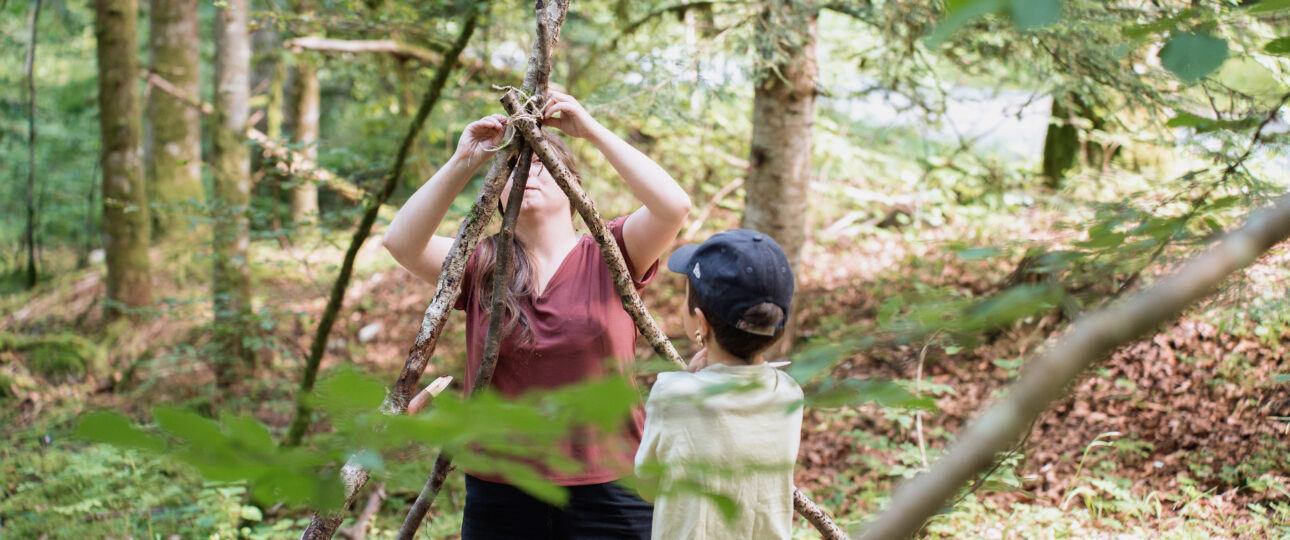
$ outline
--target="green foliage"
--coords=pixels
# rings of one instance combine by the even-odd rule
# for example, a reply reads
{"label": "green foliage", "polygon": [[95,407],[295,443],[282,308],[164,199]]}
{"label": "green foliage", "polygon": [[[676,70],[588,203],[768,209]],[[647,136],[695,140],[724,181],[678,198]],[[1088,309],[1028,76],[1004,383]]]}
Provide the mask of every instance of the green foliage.
{"label": "green foliage", "polygon": [[942,44],[952,35],[975,20],[989,14],[1006,13],[1017,27],[1023,30],[1047,26],[1061,19],[1063,0],[946,0],[946,15],[927,39],[929,45],[934,47]]}
{"label": "green foliage", "polygon": [[1229,56],[1227,41],[1204,33],[1181,32],[1171,36],[1159,53],[1162,65],[1188,84],[1194,83],[1218,69]]}

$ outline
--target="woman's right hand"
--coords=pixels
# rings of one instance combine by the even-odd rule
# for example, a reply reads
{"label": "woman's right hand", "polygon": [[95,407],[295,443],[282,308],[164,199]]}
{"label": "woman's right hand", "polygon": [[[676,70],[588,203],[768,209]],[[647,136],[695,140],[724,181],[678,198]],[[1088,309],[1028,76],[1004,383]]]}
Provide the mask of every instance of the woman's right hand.
{"label": "woman's right hand", "polygon": [[470,164],[480,164],[496,152],[506,129],[508,118],[500,114],[493,114],[480,119],[467,125],[460,138],[454,155]]}

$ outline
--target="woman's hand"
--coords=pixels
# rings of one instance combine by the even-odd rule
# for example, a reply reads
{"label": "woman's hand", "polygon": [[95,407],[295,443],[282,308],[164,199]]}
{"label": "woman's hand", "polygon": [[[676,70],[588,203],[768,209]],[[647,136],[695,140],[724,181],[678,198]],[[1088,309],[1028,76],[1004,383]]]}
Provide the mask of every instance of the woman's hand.
{"label": "woman's hand", "polygon": [[696,372],[707,366],[708,357],[708,351],[706,347],[703,347],[694,355],[686,369],[689,372]]}
{"label": "woman's hand", "polygon": [[470,164],[480,164],[495,153],[505,131],[508,119],[505,115],[493,114],[480,119],[467,125],[460,138],[454,155]]}
{"label": "woman's hand", "polygon": [[[549,90],[547,94],[547,102],[543,114],[543,125],[559,129],[570,136],[577,138],[588,138],[599,124],[574,97],[554,90]],[[558,117],[553,115],[560,113]]]}

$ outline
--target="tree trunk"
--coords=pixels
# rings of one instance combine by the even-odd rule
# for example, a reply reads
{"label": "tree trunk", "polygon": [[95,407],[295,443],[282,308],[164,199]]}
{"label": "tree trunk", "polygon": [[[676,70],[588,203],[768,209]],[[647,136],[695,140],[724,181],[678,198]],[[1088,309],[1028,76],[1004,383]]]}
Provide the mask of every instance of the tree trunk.
{"label": "tree trunk", "polygon": [[111,318],[122,314],[121,307],[137,307],[151,304],[152,298],[148,252],[150,222],[140,145],[141,130],[136,78],[138,74],[137,47],[137,4],[135,0],[96,0],[95,28],[99,74],[99,91],[103,214],[102,226],[107,266],[107,316]]}
{"label": "tree trunk", "polygon": [[249,259],[249,222],[247,215],[251,189],[249,149],[244,140],[249,109],[250,42],[247,30],[248,0],[226,0],[217,7],[215,25],[215,115],[211,164],[214,180],[214,272],[213,279],[216,338],[223,353],[216,370],[220,386],[231,385],[239,361],[249,367],[254,367],[254,351],[245,346],[243,339],[250,331]]}
{"label": "tree trunk", "polygon": [[36,48],[38,37],[38,20],[42,4],[41,0],[36,0],[29,19],[30,41],[25,63],[28,100],[28,178],[25,196],[27,216],[25,235],[25,241],[27,248],[27,288],[34,288],[38,279],[35,233],[35,157],[36,129],[35,125],[36,101],[34,74]]}
{"label": "tree trunk", "polygon": [[[756,83],[753,107],[753,129],[750,152],[750,166],[746,183],[746,204],[741,226],[768,234],[781,245],[800,281],[801,253],[805,238],[805,212],[808,198],[813,126],[816,116],[816,76],[815,41],[818,6],[812,4],[806,9],[787,0],[775,0],[764,9],[759,23],[767,34],[786,37],[760,51],[763,62],[767,62]],[[795,318],[791,313],[784,337],[769,354],[774,357],[786,355],[795,333]]]}
{"label": "tree trunk", "polygon": [[[201,177],[201,129],[199,112],[169,93],[153,91],[148,94],[145,150],[149,200],[153,202],[156,210],[152,213],[154,238],[159,241],[184,237],[192,227],[188,217],[204,204],[205,199]],[[196,0],[153,0],[150,12],[150,35],[149,39],[150,69],[172,83],[187,95],[199,95],[199,33]]]}
{"label": "tree trunk", "polygon": [[[317,143],[319,128],[319,114],[320,88],[315,64],[309,59],[302,56],[297,59],[293,108],[294,128],[292,135],[292,141],[302,154],[312,163],[316,163],[318,154]],[[291,217],[293,222],[301,223],[311,219],[318,213],[318,195],[317,184],[309,179],[297,178],[291,193]]]}
{"label": "tree trunk", "polygon": [[1078,131],[1072,120],[1071,111],[1062,100],[1070,97],[1054,96],[1052,104],[1050,118],[1044,142],[1042,172],[1045,185],[1053,189],[1058,189],[1062,186],[1066,173],[1077,164],[1080,144]]}

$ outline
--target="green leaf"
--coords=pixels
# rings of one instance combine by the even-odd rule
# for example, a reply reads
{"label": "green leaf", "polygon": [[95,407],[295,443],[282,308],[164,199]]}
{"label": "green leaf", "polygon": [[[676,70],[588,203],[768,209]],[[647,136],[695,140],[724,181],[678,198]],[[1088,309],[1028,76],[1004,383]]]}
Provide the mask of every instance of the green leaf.
{"label": "green leaf", "polygon": [[221,423],[227,433],[237,445],[247,449],[262,452],[273,452],[277,447],[272,436],[264,426],[254,418],[221,413]]}
{"label": "green leaf", "polygon": [[82,415],[77,423],[75,430],[75,436],[88,441],[110,444],[118,447],[156,452],[160,452],[165,448],[165,444],[158,438],[144,432],[136,427],[124,416],[117,412],[97,411]]}
{"label": "green leaf", "polygon": [[385,390],[382,384],[354,369],[346,367],[329,376],[318,384],[316,401],[321,407],[334,414],[350,414],[375,410],[384,399]]}
{"label": "green leaf", "polygon": [[247,521],[257,522],[263,520],[263,515],[260,509],[254,506],[242,506],[240,509],[240,518]]}
{"label": "green leaf", "polygon": [[1061,19],[1062,11],[1062,0],[1012,0],[1009,7],[1011,15],[1015,25],[1022,30],[1034,29],[1056,23]]}
{"label": "green leaf", "polygon": [[1228,57],[1228,46],[1225,40],[1203,33],[1184,32],[1175,34],[1169,39],[1159,53],[1159,57],[1163,66],[1188,84],[1195,83],[1219,68]]}
{"label": "green leaf", "polygon": [[979,248],[972,248],[959,251],[957,254],[960,259],[967,261],[990,258],[997,256],[1003,253],[1003,251],[997,248],[987,247],[983,247]]}
{"label": "green leaf", "polygon": [[228,447],[227,440],[215,422],[192,411],[171,406],[162,405],[155,408],[153,414],[158,424],[166,431],[187,443],[192,447],[207,450],[219,449]]}
{"label": "green leaf", "polygon": [[[900,385],[890,381],[846,379],[841,381],[828,380],[817,390],[810,392],[806,399],[806,406],[821,408],[833,408],[845,406],[854,406],[869,402],[875,402],[884,407],[936,411],[935,401],[929,396],[915,396]],[[797,403],[790,410],[796,409]]]}
{"label": "green leaf", "polygon": [[927,46],[932,47],[939,46],[960,29],[975,20],[988,14],[1000,11],[1007,5],[1007,0],[946,0],[946,15],[935,27],[927,38]]}
{"label": "green leaf", "polygon": [[1187,127],[1192,128],[1198,133],[1204,133],[1222,129],[1233,131],[1247,129],[1256,126],[1260,120],[1253,118],[1247,118],[1231,120],[1220,120],[1203,117],[1184,112],[1177,115],[1166,124],[1170,127]]}
{"label": "green leaf", "polygon": [[1077,246],[1089,249],[1103,249],[1116,247],[1122,244],[1125,238],[1125,233],[1116,231],[1107,228],[1099,230],[1095,229],[1090,231],[1090,240],[1079,242],[1072,243]]}
{"label": "green leaf", "polygon": [[1248,13],[1251,14],[1260,14],[1269,13],[1290,8],[1290,0],[1262,0],[1249,8]]}
{"label": "green leaf", "polygon": [[1275,39],[1269,42],[1263,49],[1268,54],[1279,56],[1290,56],[1290,36]]}
{"label": "green leaf", "polygon": [[1016,321],[1056,307],[1063,294],[1059,287],[1045,284],[1016,286],[974,305],[967,313],[969,318],[964,324],[971,328],[995,328],[1011,324]]}

